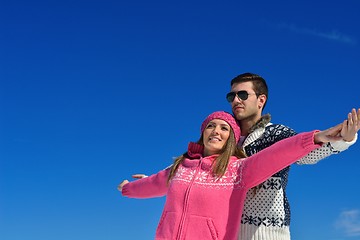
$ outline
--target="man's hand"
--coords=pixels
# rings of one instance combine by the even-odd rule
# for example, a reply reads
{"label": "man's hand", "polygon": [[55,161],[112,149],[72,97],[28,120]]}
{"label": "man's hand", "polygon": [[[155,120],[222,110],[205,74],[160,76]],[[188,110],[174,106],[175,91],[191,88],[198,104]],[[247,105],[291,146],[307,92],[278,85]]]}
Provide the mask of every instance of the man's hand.
{"label": "man's hand", "polygon": [[131,176],[136,179],[141,179],[147,177],[147,175],[143,174],[135,174]]}
{"label": "man's hand", "polygon": [[348,142],[352,141],[355,137],[355,135],[358,131],[360,128],[360,107],[356,113],[356,109],[354,108],[348,115],[348,119],[344,121],[342,125],[342,129],[340,135],[341,135],[343,140]]}

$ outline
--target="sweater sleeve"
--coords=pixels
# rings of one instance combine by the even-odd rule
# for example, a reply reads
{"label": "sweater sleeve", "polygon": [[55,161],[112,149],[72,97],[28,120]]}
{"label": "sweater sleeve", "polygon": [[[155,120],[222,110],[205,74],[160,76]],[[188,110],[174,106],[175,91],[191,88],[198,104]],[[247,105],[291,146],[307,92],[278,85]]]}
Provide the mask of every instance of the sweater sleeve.
{"label": "sweater sleeve", "polygon": [[166,169],[159,172],[148,177],[147,177],[125,184],[122,189],[122,195],[127,197],[134,198],[149,198],[165,196],[167,192],[168,188],[167,180],[170,169]]}
{"label": "sweater sleeve", "polygon": [[321,146],[318,144],[314,144],[314,134],[316,131],[301,133],[291,137],[282,140],[277,142],[269,147],[245,159],[242,163],[239,170],[241,175],[243,179],[242,180],[245,187],[250,188],[254,187],[258,185],[263,182],[277,172],[288,166],[307,154],[311,151]]}
{"label": "sweater sleeve", "polygon": [[352,141],[348,142],[341,140],[324,144],[319,148],[315,149],[305,156],[297,161],[296,163],[300,165],[309,164],[315,164],[324,159],[325,159],[331,155],[340,153],[341,152],[346,150],[351,146],[357,141],[357,132],[355,136],[355,137]]}

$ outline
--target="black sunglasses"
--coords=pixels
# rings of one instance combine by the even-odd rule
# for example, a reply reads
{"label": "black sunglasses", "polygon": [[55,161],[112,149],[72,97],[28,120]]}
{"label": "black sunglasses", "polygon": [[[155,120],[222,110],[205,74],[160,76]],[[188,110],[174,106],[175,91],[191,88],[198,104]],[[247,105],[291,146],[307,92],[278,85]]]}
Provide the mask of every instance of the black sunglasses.
{"label": "black sunglasses", "polygon": [[257,93],[251,93],[249,94],[247,91],[243,90],[242,91],[234,92],[229,92],[226,96],[227,101],[231,103],[234,101],[235,97],[236,96],[242,100],[247,100],[249,95],[252,95]]}

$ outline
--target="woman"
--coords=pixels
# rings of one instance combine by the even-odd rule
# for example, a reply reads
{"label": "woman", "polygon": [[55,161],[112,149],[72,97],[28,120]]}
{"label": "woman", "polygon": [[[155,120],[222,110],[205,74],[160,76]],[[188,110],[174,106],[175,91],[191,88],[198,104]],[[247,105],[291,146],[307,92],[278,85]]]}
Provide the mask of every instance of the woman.
{"label": "woman", "polygon": [[189,143],[187,152],[176,159],[171,167],[148,177],[130,183],[125,179],[118,187],[124,196],[135,198],[148,198],[166,195],[166,202],[156,233],[156,239],[177,239],[181,240],[226,239],[232,240],[237,238],[243,203],[247,190],[263,182],[273,174],[289,165],[316,148],[320,147],[320,143],[339,140],[342,124],[328,130],[303,133],[279,142],[253,156],[246,158],[244,153],[240,152],[236,146],[241,134],[240,129],[232,115],[222,111],[211,113],[201,125],[201,137],[197,143]]}

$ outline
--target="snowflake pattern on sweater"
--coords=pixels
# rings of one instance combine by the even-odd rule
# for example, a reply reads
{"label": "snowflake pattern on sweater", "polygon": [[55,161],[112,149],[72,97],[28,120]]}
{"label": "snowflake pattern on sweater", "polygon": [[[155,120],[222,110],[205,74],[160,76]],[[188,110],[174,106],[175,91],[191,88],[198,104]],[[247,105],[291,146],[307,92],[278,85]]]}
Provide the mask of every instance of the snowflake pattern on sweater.
{"label": "snowflake pattern on sweater", "polygon": [[[248,191],[245,202],[241,223],[243,225],[249,225],[271,227],[282,227],[290,225],[290,215],[291,217],[290,206],[286,194],[286,187],[288,183],[288,178],[290,167],[287,167],[277,173],[260,185]],[[263,130],[263,134],[256,133],[256,130],[247,137],[256,139],[247,143],[247,139],[245,140],[243,148],[248,156],[250,156],[262,150],[283,139],[287,138],[296,134],[295,131],[281,124],[268,124]],[[312,152],[305,157],[299,160],[296,164],[314,164],[332,154],[340,152],[332,148],[331,144],[327,144]],[[257,134],[259,136],[253,136]]]}
{"label": "snowflake pattern on sweater", "polygon": [[218,189],[234,189],[243,188],[242,181],[242,167],[241,163],[244,159],[239,159],[230,161],[226,172],[222,177],[218,177],[212,174],[209,170],[212,167],[209,165],[203,169],[197,169],[189,170],[189,168],[182,165],[180,165],[175,175],[171,181],[179,181],[179,183],[189,184],[192,181],[199,187]]}

